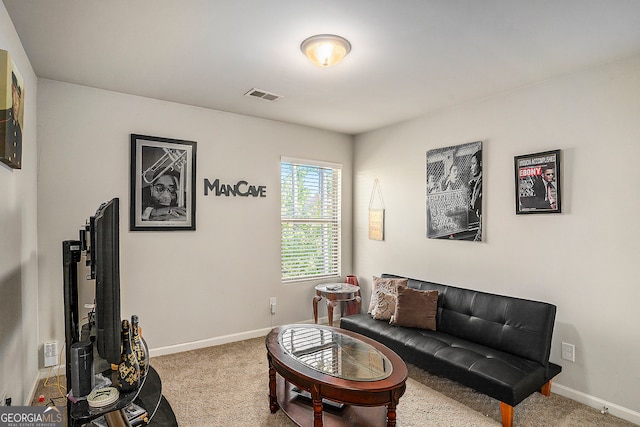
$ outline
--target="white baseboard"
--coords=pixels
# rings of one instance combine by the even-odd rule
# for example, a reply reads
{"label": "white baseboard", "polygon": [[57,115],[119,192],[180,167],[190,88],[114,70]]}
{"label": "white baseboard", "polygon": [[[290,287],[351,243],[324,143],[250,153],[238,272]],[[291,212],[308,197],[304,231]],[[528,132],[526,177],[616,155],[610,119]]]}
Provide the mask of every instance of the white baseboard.
{"label": "white baseboard", "polygon": [[[178,353],[188,351],[234,342],[265,336],[274,328],[272,327],[269,327],[260,329],[233,334],[201,340],[185,343],[151,349],[149,351],[151,357],[159,356]],[[319,323],[324,324],[328,323],[328,318],[318,318]],[[296,323],[314,323],[313,319],[308,319],[308,320]]]}
{"label": "white baseboard", "polygon": [[188,351],[235,342],[267,335],[272,328],[265,328],[256,330],[222,336],[201,340],[178,344],[170,346],[161,347],[149,350],[150,357],[154,357]]}
{"label": "white baseboard", "polygon": [[34,395],[37,389],[40,378],[41,373],[39,371],[33,382],[32,386],[30,390],[26,395],[26,399],[28,399],[22,404],[25,406],[30,406],[33,400]]}
{"label": "white baseboard", "polygon": [[640,426],[640,413],[621,406],[587,394],[560,384],[553,382],[552,385],[552,392],[583,404],[598,410],[603,410],[604,407],[608,408],[608,413],[612,415]]}
{"label": "white baseboard", "polygon": [[39,370],[38,380],[40,380],[49,377],[47,376],[55,377],[58,373],[59,371],[60,375],[65,375],[66,371],[66,368],[64,364],[60,365],[51,367],[43,368]]}
{"label": "white baseboard", "polygon": [[[25,406],[30,406],[33,401],[38,385],[41,380],[46,378],[50,376],[53,379],[50,381],[55,381],[55,376],[56,378],[58,372],[60,372],[60,375],[65,375],[65,369],[66,369],[64,365],[59,365],[40,369],[34,380],[30,391],[27,395],[27,401],[25,402]],[[66,387],[66,383],[62,383],[61,386]]]}

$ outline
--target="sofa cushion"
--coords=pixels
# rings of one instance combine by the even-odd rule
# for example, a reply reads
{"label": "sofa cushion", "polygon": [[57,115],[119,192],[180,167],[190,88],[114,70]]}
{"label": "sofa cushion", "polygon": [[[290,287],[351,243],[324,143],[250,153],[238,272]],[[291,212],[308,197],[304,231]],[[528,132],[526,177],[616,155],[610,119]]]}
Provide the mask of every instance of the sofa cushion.
{"label": "sofa cushion", "polygon": [[396,305],[394,314],[390,321],[391,325],[425,329],[432,330],[436,330],[436,319],[438,296],[438,290],[424,291],[418,290],[406,287],[399,287],[397,291],[398,292]]}
{"label": "sofa cushion", "polygon": [[[494,294],[408,278],[408,287],[423,290],[433,289],[439,292],[438,302],[437,329],[463,339],[537,362],[548,368],[551,342],[556,310],[554,305],[542,302]],[[401,278],[402,276],[383,274],[383,278]]]}
{"label": "sofa cushion", "polygon": [[368,311],[367,312],[371,314],[377,302],[376,292],[379,290],[386,293],[397,295],[397,288],[400,286],[406,287],[407,285],[408,279],[404,278],[382,278],[373,276],[373,281],[371,299]]}
{"label": "sofa cushion", "polygon": [[413,364],[434,374],[443,376],[479,391],[508,404],[514,406],[531,394],[540,390],[541,386],[560,372],[560,367],[550,363],[549,370],[538,363],[438,331],[401,327],[392,327],[386,322],[374,320],[364,313],[341,318],[340,327],[369,337],[385,345],[397,353],[405,362]]}

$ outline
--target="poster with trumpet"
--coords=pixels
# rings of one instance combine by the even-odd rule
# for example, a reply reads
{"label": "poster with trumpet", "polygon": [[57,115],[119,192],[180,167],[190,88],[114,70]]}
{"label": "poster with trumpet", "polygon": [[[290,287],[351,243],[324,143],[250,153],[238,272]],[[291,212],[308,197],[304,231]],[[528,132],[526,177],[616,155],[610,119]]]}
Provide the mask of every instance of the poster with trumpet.
{"label": "poster with trumpet", "polygon": [[141,135],[131,133],[131,176],[130,231],[152,231],[195,230],[195,208],[196,142]]}

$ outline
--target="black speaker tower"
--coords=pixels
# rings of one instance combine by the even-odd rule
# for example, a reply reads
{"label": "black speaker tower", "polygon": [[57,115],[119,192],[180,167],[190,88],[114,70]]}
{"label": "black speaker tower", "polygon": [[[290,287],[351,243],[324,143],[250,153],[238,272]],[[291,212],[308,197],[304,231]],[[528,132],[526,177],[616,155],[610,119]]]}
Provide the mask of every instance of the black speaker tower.
{"label": "black speaker tower", "polygon": [[83,397],[88,395],[91,391],[94,385],[93,349],[93,342],[89,341],[75,342],[71,347],[71,389],[74,397]]}

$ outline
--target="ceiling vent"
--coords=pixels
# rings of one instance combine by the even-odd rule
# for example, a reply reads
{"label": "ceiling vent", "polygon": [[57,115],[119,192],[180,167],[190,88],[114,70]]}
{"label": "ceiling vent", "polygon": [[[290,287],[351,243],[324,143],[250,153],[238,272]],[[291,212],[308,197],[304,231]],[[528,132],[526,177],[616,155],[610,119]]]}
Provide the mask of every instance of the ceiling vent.
{"label": "ceiling vent", "polygon": [[259,98],[272,102],[282,98],[282,96],[262,90],[254,88],[244,94],[246,95],[244,96]]}

